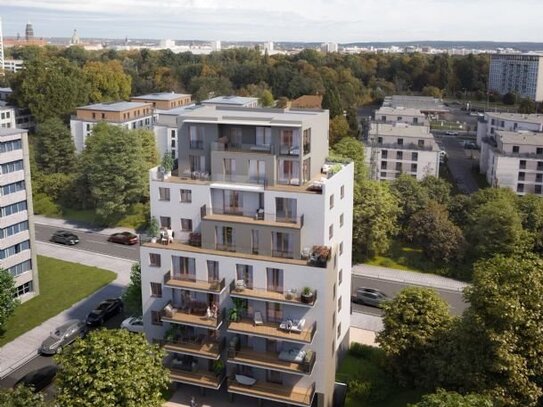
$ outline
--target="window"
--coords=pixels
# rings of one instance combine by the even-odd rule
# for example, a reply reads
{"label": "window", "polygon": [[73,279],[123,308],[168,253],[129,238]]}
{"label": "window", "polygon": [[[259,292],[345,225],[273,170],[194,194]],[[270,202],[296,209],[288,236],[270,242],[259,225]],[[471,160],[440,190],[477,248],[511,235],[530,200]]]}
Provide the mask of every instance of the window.
{"label": "window", "polygon": [[414,163],[412,164],[411,165],[411,171],[413,172],[417,172],[417,165],[418,164]]}
{"label": "window", "polygon": [[151,293],[151,297],[160,298],[162,298],[162,286],[160,283],[152,282],[150,283]]}
{"label": "window", "polygon": [[381,169],[387,169],[387,163],[386,161],[382,161],[381,164]]}
{"label": "window", "polygon": [[345,188],[343,184],[340,188],[340,198],[343,199],[345,194]]}
{"label": "window", "polygon": [[19,182],[12,183],[1,187],[1,195],[3,196],[18,192],[24,190],[25,190],[25,182],[23,181],[17,181]]}
{"label": "window", "polygon": [[310,153],[311,149],[311,128],[310,128],[303,130],[303,146],[304,154],[306,154]]}
{"label": "window", "polygon": [[540,185],[535,185],[534,193],[539,194],[541,194],[542,188],[542,186]]}
{"label": "window", "polygon": [[175,148],[176,142],[175,138],[174,140],[173,138],[171,141],[171,148]]}
{"label": "window", "polygon": [[401,160],[403,159],[403,152],[401,151],[397,151],[396,155],[396,159]]}
{"label": "window", "polygon": [[334,357],[335,353],[335,339],[332,344],[332,357]]}
{"label": "window", "polygon": [[538,161],[537,164],[537,170],[543,170],[543,161]]}
{"label": "window", "polygon": [[11,267],[7,269],[10,274],[14,277],[16,277],[32,269],[32,265],[31,260],[28,260]]}
{"label": "window", "polygon": [[166,217],[160,216],[160,227],[163,228],[171,229],[171,219],[170,217]]}
{"label": "window", "polygon": [[260,239],[259,238],[259,230],[253,229],[251,231],[251,239],[252,253],[255,254],[259,254],[259,243]]}
{"label": "window", "polygon": [[418,147],[424,147],[424,140],[418,140]]}
{"label": "window", "polygon": [[28,221],[24,221],[7,227],[3,229],[0,229],[0,238],[5,238],[28,230]]}
{"label": "window", "polygon": [[341,323],[339,323],[337,329],[337,339],[338,337],[338,340],[341,335]]}
{"label": "window", "polygon": [[387,176],[387,172],[381,172],[380,175],[381,178],[386,178]]}
{"label": "window", "polygon": [[170,201],[170,189],[168,188],[159,187],[159,200],[162,201]]}
{"label": "window", "polygon": [[517,192],[521,193],[524,192],[524,184],[517,184]]}
{"label": "window", "polygon": [[161,313],[158,311],[151,311],[151,323],[154,325],[162,325],[161,317]]}
{"label": "window", "polygon": [[0,250],[0,259],[5,259],[9,257],[19,253],[25,250],[29,250],[30,248],[30,242],[31,241],[27,240],[22,242],[6,248],[7,249]]}
{"label": "window", "polygon": [[332,239],[333,237],[333,225],[330,225],[329,228],[329,239]]}
{"label": "window", "polygon": [[515,153],[519,153],[519,146],[513,146],[512,148],[512,152]]}
{"label": "window", "polygon": [[192,230],[192,219],[182,218],[181,221],[181,230],[184,232],[191,232]]}
{"label": "window", "polygon": [[334,195],[332,195],[334,194],[330,195],[329,200],[329,206],[331,210],[334,206]]}
{"label": "window", "polygon": [[343,269],[340,269],[339,272],[338,277],[339,285],[341,285],[343,278]]}
{"label": "window", "polygon": [[395,166],[396,171],[402,171],[402,163],[398,162],[397,162]]}
{"label": "window", "polygon": [[161,265],[161,255],[157,253],[150,253],[149,256],[149,265],[153,267],[160,267]]}
{"label": "window", "polygon": [[522,169],[526,169],[526,160],[520,160],[519,163],[519,168]]}
{"label": "window", "polygon": [[537,149],[536,147],[536,154],[539,155],[543,155],[543,148],[538,147]]}
{"label": "window", "polygon": [[219,281],[219,265],[218,261],[207,260],[208,278],[208,282],[214,282]]}
{"label": "window", "polygon": [[95,119],[96,119],[96,114],[94,111],[92,114],[92,118]]}
{"label": "window", "polygon": [[413,152],[411,155],[412,162],[413,161],[417,161],[418,159],[418,154],[417,152]]}
{"label": "window", "polygon": [[339,254],[342,255],[343,253],[343,246],[344,248],[343,242],[340,242],[339,249]]}
{"label": "window", "polygon": [[543,180],[543,174],[536,174],[536,182],[542,182]]}
{"label": "window", "polygon": [[0,153],[3,153],[22,149],[22,144],[21,140],[11,140],[13,141],[9,141],[0,143]]}
{"label": "window", "polygon": [[216,227],[216,245],[218,250],[234,250],[233,233],[233,228],[224,226],[222,227]]}
{"label": "window", "polygon": [[388,150],[382,150],[381,153],[382,158],[384,159],[388,158]]}
{"label": "window", "polygon": [[518,180],[520,181],[524,181],[525,179],[525,172],[519,172],[518,176]]}
{"label": "window", "polygon": [[397,143],[399,145],[403,145],[403,138],[398,138]]}
{"label": "window", "polygon": [[343,212],[340,216],[339,220],[340,226],[341,227],[343,227],[344,223],[344,216]]}
{"label": "window", "polygon": [[283,293],[284,289],[283,284],[283,270],[275,268],[266,268],[267,276],[267,290],[272,292]]}
{"label": "window", "polygon": [[337,304],[338,312],[339,313],[341,311],[342,307],[342,297],[339,297]]}
{"label": "window", "polygon": [[3,217],[7,216],[27,210],[27,203],[26,201],[23,201],[9,205],[0,208],[0,216]]}
{"label": "window", "polygon": [[335,253],[333,259],[333,264],[334,270],[337,266],[337,253]]}
{"label": "window", "polygon": [[382,137],[378,137],[377,143],[380,144],[384,143],[383,142],[383,138]]}
{"label": "window", "polygon": [[236,264],[236,280],[243,280],[246,288],[251,289],[253,288],[253,267],[250,265],[240,264]]}
{"label": "window", "polygon": [[336,297],[336,295],[337,287],[335,283],[334,282],[333,289],[333,299],[337,298]]}
{"label": "window", "polygon": [[23,296],[23,295],[33,291],[32,282],[33,281],[29,281],[29,282],[23,284],[17,287],[16,286],[16,291],[14,297],[17,298]]}
{"label": "window", "polygon": [[192,195],[191,190],[185,189],[180,189],[180,201],[183,203],[191,203],[192,201]]}
{"label": "window", "polygon": [[21,160],[16,160],[18,161],[14,161],[3,164],[0,166],[0,170],[2,174],[6,174],[11,173],[17,171],[23,170],[23,161]]}

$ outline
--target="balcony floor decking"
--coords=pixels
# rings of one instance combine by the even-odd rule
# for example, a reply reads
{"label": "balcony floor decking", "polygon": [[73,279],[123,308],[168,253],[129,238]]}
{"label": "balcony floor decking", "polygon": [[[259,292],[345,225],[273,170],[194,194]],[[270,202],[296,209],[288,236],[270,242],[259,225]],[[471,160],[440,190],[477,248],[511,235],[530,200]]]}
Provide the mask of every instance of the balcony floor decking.
{"label": "balcony floor decking", "polygon": [[212,389],[219,389],[225,377],[217,377],[213,372],[199,371],[192,372],[175,369],[170,369],[170,376],[171,380],[183,383],[190,384]]}
{"label": "balcony floor decking", "polygon": [[236,352],[236,357],[228,357],[228,362],[239,364],[245,364],[262,368],[282,371],[291,373],[308,374],[304,370],[302,364],[280,360],[277,353],[267,352],[260,352],[247,348],[242,348],[241,350]]}
{"label": "balcony floor decking", "polygon": [[193,326],[202,327],[215,330],[219,328],[222,324],[222,321],[218,321],[217,319],[209,319],[204,316],[186,313],[187,312],[176,311],[171,314],[171,316],[162,315],[161,320],[167,322],[178,323]]}
{"label": "balcony floor decking", "polygon": [[281,402],[291,405],[302,406],[310,406],[313,400],[314,392],[311,387],[307,388],[295,387],[291,388],[278,384],[263,382],[258,382],[252,386],[248,386],[242,385],[229,379],[227,392],[234,393]]}
{"label": "balcony floor decking", "polygon": [[200,280],[193,281],[189,280],[184,280],[173,278],[171,278],[165,281],[165,286],[172,288],[177,288],[196,291],[207,292],[216,294],[221,293],[224,288],[220,289],[216,288],[217,285],[218,284]]}
{"label": "balcony floor decking", "polygon": [[310,328],[305,328],[301,333],[289,332],[279,329],[279,324],[277,323],[264,322],[263,324],[255,326],[252,320],[244,319],[236,322],[231,321],[228,326],[228,331],[238,333],[257,336],[266,338],[270,338],[287,341],[301,343],[311,343],[313,338]]}
{"label": "balcony floor decking", "polygon": [[220,349],[219,343],[212,341],[205,340],[201,343],[179,342],[168,342],[164,344],[164,349],[170,352],[174,352],[196,356],[215,360],[219,359],[221,354]]}
{"label": "balcony floor decking", "polygon": [[299,229],[303,226],[298,222],[286,222],[282,221],[262,220],[258,220],[253,217],[246,216],[240,215],[218,214],[208,214],[202,219],[204,220],[226,222],[233,222],[238,223],[255,225],[255,226],[259,225],[274,227],[295,229]]}

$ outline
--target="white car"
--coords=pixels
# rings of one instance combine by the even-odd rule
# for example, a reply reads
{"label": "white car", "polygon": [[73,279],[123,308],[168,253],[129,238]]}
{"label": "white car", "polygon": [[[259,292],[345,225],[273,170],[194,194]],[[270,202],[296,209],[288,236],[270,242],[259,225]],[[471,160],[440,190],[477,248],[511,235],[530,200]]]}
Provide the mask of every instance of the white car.
{"label": "white car", "polygon": [[136,333],[143,333],[144,331],[143,321],[142,317],[130,317],[126,319],[121,323],[121,328]]}

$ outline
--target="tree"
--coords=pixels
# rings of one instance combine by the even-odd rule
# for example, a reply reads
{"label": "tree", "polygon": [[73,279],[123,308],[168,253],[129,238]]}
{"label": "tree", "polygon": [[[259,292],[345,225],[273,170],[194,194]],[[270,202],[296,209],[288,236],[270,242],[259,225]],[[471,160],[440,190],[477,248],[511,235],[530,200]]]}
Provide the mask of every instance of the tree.
{"label": "tree", "polygon": [[466,300],[471,304],[464,319],[472,343],[477,343],[477,361],[472,361],[472,368],[476,372],[470,376],[479,378],[475,384],[471,379],[466,385],[489,391],[505,405],[529,407],[539,405],[543,397],[543,337],[541,333],[543,326],[543,312],[541,306],[543,295],[543,259],[532,255],[508,257],[500,256],[479,262],[475,265],[473,283],[465,292]]}
{"label": "tree", "polygon": [[433,356],[439,336],[450,329],[453,319],[449,313],[447,303],[432,289],[413,287],[402,289],[397,296],[383,304],[383,320],[384,328],[377,336],[377,341],[387,356],[393,372],[400,383],[420,386],[424,387],[432,385],[434,379],[433,364]]}
{"label": "tree", "polygon": [[514,105],[516,102],[517,97],[515,93],[511,92],[509,92],[504,95],[503,96],[502,100],[503,104],[508,105]]}
{"label": "tree", "polygon": [[331,147],[332,147],[341,140],[346,137],[350,137],[351,132],[346,118],[342,115],[334,117],[330,120],[329,127],[329,143]]}
{"label": "tree", "polygon": [[423,95],[425,96],[429,96],[440,99],[442,96],[442,90],[434,86],[425,86],[422,90]]}
{"label": "tree", "polygon": [[81,173],[85,177],[91,197],[96,205],[96,213],[104,224],[109,224],[113,223],[125,215],[132,204],[139,202],[146,193],[148,181],[146,163],[142,160],[143,152],[142,144],[137,132],[130,131],[124,128],[104,123],[100,123],[93,128],[93,133],[87,138],[86,147],[81,156]]}
{"label": "tree", "polygon": [[519,103],[518,113],[525,114],[531,114],[536,113],[536,105],[531,99],[527,98],[522,98]]}
{"label": "tree", "polygon": [[106,102],[124,100],[129,99],[131,92],[131,77],[125,73],[123,67],[119,61],[114,60],[106,62],[92,61],[88,62],[83,66],[82,71],[83,75],[90,85],[90,89],[89,98],[91,102]]}
{"label": "tree", "polygon": [[128,312],[137,315],[142,315],[142,303],[141,280],[141,267],[140,263],[134,263],[131,268],[130,281],[122,297],[125,308]]}
{"label": "tree", "polygon": [[80,68],[76,65],[63,58],[37,58],[25,62],[24,69],[17,74],[12,84],[13,92],[13,97],[19,107],[28,107],[38,124],[52,117],[67,119],[77,106],[85,105],[88,101],[90,86],[83,76]]}
{"label": "tree", "polygon": [[534,250],[539,253],[543,253],[543,201],[540,197],[533,194],[528,194],[519,198],[518,202],[518,206],[523,228],[529,232],[534,242]]}
{"label": "tree", "polygon": [[349,125],[350,133],[351,137],[358,138],[360,130],[356,109],[353,107],[349,107],[346,111],[346,119]]}
{"label": "tree", "polygon": [[19,301],[15,299],[15,281],[13,277],[8,270],[4,269],[0,269],[0,336],[4,333],[5,325],[10,316],[12,315],[16,308],[19,303]]}
{"label": "tree", "polygon": [[421,182],[421,186],[425,189],[429,199],[430,199],[440,204],[445,205],[449,203],[451,191],[451,184],[442,178],[440,178],[433,176],[426,176]]}
{"label": "tree", "polygon": [[364,159],[364,148],[362,143],[351,137],[344,137],[337,143],[333,147],[331,151],[331,155],[336,155],[342,157],[349,158],[353,161],[355,166],[354,171],[355,172],[354,177],[355,183],[362,182],[366,177],[367,171]]}
{"label": "tree", "polygon": [[142,146],[143,154],[143,161],[144,159],[146,169],[154,168],[158,164],[160,159],[158,150],[157,150],[154,132],[152,130],[142,129],[137,129],[135,130],[131,130],[135,133],[135,137],[139,138],[141,142]]}
{"label": "tree", "polygon": [[163,364],[164,352],[157,345],[149,344],[143,335],[136,335],[125,330],[99,330],[91,332],[84,340],[78,340],[63,353],[54,357],[61,367],[57,376],[58,396],[58,403],[64,407],[116,406],[135,407],[143,406],[158,407],[164,403],[162,392],[166,390],[169,380],[167,371]]}
{"label": "tree", "polygon": [[265,89],[266,90],[263,90],[261,95],[260,97],[260,101],[263,107],[272,107],[274,104],[274,100],[273,95],[269,90]]}
{"label": "tree", "polygon": [[75,147],[69,130],[59,118],[53,117],[38,125],[35,138],[36,142],[36,151],[35,156],[39,169],[46,174],[59,173],[67,173],[74,172],[75,168]]}
{"label": "tree", "polygon": [[370,180],[366,180],[355,186],[354,191],[353,220],[353,251],[358,254],[367,259],[385,253],[389,248],[391,238],[395,236],[398,232],[397,217],[400,211],[397,199],[389,190],[388,184]]}
{"label": "tree", "polygon": [[47,404],[44,399],[43,393],[35,393],[30,387],[22,386],[18,386],[13,389],[0,389],[0,405],[3,407],[47,407]]}
{"label": "tree", "polygon": [[464,244],[464,238],[461,229],[449,220],[447,211],[445,207],[434,201],[429,201],[426,207],[412,215],[408,223],[406,234],[409,240],[415,243],[423,249],[423,254],[435,263],[442,261],[446,263],[456,260],[460,257]]}
{"label": "tree", "polygon": [[494,404],[490,396],[478,394],[470,394],[464,395],[454,392],[446,391],[442,389],[438,389],[435,393],[423,395],[422,400],[415,404],[409,404],[408,407],[494,407]]}
{"label": "tree", "polygon": [[332,84],[330,84],[326,87],[326,91],[323,96],[322,107],[329,110],[330,118],[332,119],[338,116],[343,116],[343,110],[342,108],[338,90],[336,86]]}
{"label": "tree", "polygon": [[416,179],[406,174],[402,174],[391,183],[391,192],[397,197],[399,202],[400,202],[401,212],[399,217],[400,223],[404,228],[407,224],[412,215],[425,207],[428,201],[428,193]]}

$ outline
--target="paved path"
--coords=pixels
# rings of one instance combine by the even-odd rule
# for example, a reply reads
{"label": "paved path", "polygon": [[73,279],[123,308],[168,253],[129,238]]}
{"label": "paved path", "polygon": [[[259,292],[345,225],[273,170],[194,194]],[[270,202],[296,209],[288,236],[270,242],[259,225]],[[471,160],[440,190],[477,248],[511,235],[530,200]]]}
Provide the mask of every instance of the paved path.
{"label": "paved path", "polygon": [[60,229],[71,229],[78,230],[84,232],[92,232],[104,234],[108,235],[119,232],[129,231],[133,233],[136,233],[133,228],[124,227],[108,228],[103,228],[90,225],[86,224],[83,222],[67,220],[59,218],[52,218],[38,215],[34,215],[34,222],[37,224],[47,225],[59,228]]}
{"label": "paved path", "polygon": [[71,307],[46,321],[39,326],[27,332],[0,348],[0,378],[7,376],[15,369],[35,357],[41,343],[55,327],[70,319],[83,319],[92,309],[95,305],[105,298],[118,297],[129,282],[130,272],[133,261],[87,252],[50,243],[36,242],[36,246],[38,254],[63,260],[101,268],[115,272],[118,276],[114,281],[105,287],[75,304]]}

